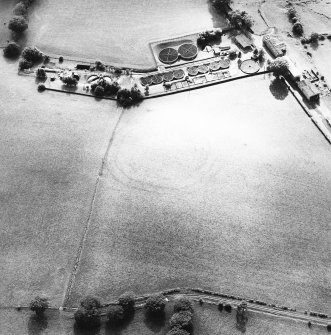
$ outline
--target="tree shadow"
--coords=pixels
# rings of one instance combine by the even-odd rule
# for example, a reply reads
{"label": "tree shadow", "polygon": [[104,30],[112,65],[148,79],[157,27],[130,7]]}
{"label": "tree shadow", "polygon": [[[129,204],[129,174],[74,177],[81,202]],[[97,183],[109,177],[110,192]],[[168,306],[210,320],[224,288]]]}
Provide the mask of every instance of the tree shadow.
{"label": "tree shadow", "polygon": [[47,329],[48,323],[46,315],[43,315],[39,316],[35,314],[34,314],[30,316],[28,323],[28,335],[39,335],[43,334],[46,329]]}
{"label": "tree shadow", "polygon": [[35,81],[36,84],[45,83],[47,79],[47,77],[43,78],[39,78],[37,77],[36,76]]}
{"label": "tree shadow", "polygon": [[238,323],[237,322],[236,327],[241,333],[245,333],[246,331],[246,323]]}
{"label": "tree shadow", "polygon": [[75,322],[73,329],[74,327],[74,335],[99,335],[100,333],[101,328],[100,326],[96,328],[88,329],[84,329],[80,327],[79,328]]}
{"label": "tree shadow", "polygon": [[77,91],[78,89],[78,87],[76,86],[68,86],[64,84],[61,87],[62,90],[67,92],[69,93],[73,93]]}
{"label": "tree shadow", "polygon": [[283,81],[279,78],[274,78],[269,86],[270,91],[274,97],[278,100],[283,100],[288,96],[289,92],[289,90],[285,82]]}
{"label": "tree shadow", "polygon": [[133,311],[128,315],[127,315],[121,324],[110,324],[108,321],[106,324],[105,331],[105,335],[118,335],[122,334],[122,331],[127,328],[134,318],[135,314],[135,311]]}
{"label": "tree shadow", "polygon": [[223,14],[216,10],[213,5],[212,6],[211,0],[207,0],[208,9],[212,17],[213,27],[214,28],[223,28],[228,25],[228,22],[227,17],[225,13]]}
{"label": "tree shadow", "polygon": [[314,51],[318,49],[319,45],[319,41],[318,40],[316,41],[312,41],[310,44],[310,46]]}
{"label": "tree shadow", "polygon": [[157,315],[147,314],[145,316],[144,322],[147,328],[148,328],[154,333],[159,333],[165,325],[165,313],[163,310],[163,312]]}

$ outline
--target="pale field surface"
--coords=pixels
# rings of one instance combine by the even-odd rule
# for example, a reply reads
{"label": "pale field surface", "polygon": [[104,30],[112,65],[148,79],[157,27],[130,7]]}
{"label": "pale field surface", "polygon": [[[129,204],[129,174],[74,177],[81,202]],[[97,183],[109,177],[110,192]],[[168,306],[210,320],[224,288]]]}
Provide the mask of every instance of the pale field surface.
{"label": "pale field surface", "polygon": [[14,0],[0,0],[0,47],[2,47],[6,45],[8,40],[12,39],[11,38],[11,34],[7,26],[8,22],[12,16],[12,10],[16,3],[16,1]]}
{"label": "pale field surface", "polygon": [[1,107],[0,112],[1,135],[0,154],[0,225],[1,229],[0,258],[1,283],[0,288],[0,306],[26,304],[37,294],[47,295],[53,305],[61,305],[87,217],[98,172],[112,131],[120,113],[111,102],[97,102],[93,99],[48,92],[41,94],[37,92],[33,77],[17,76],[17,63],[6,63],[1,55],[0,60],[1,75],[0,88]]}
{"label": "pale field surface", "polygon": [[[118,335],[151,335],[156,334],[161,335],[165,335],[169,329],[168,322],[173,312],[172,304],[168,304],[166,308],[165,318],[163,322],[155,323],[146,320],[143,310],[136,310],[133,320],[120,329],[113,329],[106,324],[106,320],[103,320],[101,327],[95,331],[82,331],[74,327],[74,321],[72,315],[65,313],[60,314],[58,311],[47,311],[45,319],[40,323],[30,311],[0,310],[1,326],[0,334],[21,335]],[[289,320],[270,317],[262,314],[257,314],[248,312],[248,321],[245,334],[250,335],[314,335],[327,333],[325,328],[313,326],[310,330],[305,323]],[[194,335],[239,335],[243,333],[236,326],[235,311],[230,314],[224,312],[220,313],[215,306],[205,305],[201,307],[196,304],[194,315]]]}
{"label": "pale field surface", "polygon": [[330,311],[330,274],[329,241],[331,169],[330,146],[289,94],[284,100],[276,100],[269,90],[269,79],[261,76],[159,99],[145,101],[139,108],[125,112],[111,148],[105,173],[101,180],[89,231],[72,295],[69,304],[74,306],[86,293],[97,294],[106,301],[127,290],[143,293],[173,287],[202,287],[291,306]]}
{"label": "pale field surface", "polygon": [[125,64],[134,64],[140,66],[151,66],[155,65],[148,43],[152,40],[156,40],[200,30],[209,29],[218,24],[217,19],[213,20],[213,15],[209,8],[207,0],[162,0],[158,1],[150,0],[135,0],[131,1],[115,0],[100,0],[96,2],[88,0],[75,0],[75,2],[64,0],[42,0],[37,3],[30,18],[30,28],[28,34],[28,42],[38,46],[45,52],[80,58],[99,59],[107,62]]}

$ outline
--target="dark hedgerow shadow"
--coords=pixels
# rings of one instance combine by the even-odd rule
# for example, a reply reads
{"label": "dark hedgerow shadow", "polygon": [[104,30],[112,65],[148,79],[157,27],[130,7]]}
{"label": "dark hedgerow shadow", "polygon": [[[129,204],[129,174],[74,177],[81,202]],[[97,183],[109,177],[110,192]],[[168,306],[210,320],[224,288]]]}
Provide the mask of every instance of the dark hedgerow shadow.
{"label": "dark hedgerow shadow", "polygon": [[165,325],[165,314],[164,310],[162,314],[156,315],[146,314],[145,317],[144,322],[147,328],[148,328],[154,333],[159,333]]}
{"label": "dark hedgerow shadow", "polygon": [[285,82],[283,81],[279,78],[275,78],[271,83],[269,87],[270,91],[275,98],[279,100],[283,100],[288,96],[289,92],[289,90]]}
{"label": "dark hedgerow shadow", "polygon": [[43,334],[45,330],[46,330],[48,325],[47,317],[48,316],[44,315],[39,316],[34,314],[30,316],[28,323],[28,334],[31,335],[39,335]]}

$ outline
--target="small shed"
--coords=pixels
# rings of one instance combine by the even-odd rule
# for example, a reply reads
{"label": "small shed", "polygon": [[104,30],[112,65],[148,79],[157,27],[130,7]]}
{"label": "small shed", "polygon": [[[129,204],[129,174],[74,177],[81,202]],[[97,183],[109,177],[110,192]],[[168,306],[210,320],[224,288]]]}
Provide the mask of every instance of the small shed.
{"label": "small shed", "polygon": [[251,50],[253,47],[253,41],[245,35],[243,34],[239,34],[241,35],[238,35],[234,38],[235,42],[241,49],[246,50]]}
{"label": "small shed", "polygon": [[76,67],[77,70],[90,70],[90,65],[86,64],[77,64]]}
{"label": "small shed", "polygon": [[314,101],[318,101],[320,93],[318,91],[310,82],[306,80],[301,80],[303,81],[298,82],[298,86],[302,95],[309,101],[314,102]]}

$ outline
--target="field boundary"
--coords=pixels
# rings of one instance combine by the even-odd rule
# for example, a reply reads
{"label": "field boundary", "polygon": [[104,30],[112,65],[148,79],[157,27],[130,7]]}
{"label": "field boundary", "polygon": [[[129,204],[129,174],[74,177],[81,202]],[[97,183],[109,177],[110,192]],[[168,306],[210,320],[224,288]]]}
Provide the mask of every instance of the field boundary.
{"label": "field boundary", "polygon": [[63,303],[63,307],[67,304],[70,298],[71,294],[75,281],[77,272],[79,267],[84,246],[86,240],[90,225],[97,193],[100,182],[100,178],[103,174],[104,169],[107,158],[112,144],[115,136],[116,131],[122,118],[124,114],[124,110],[123,107],[113,130],[107,146],[104,156],[103,156],[101,164],[95,184],[87,219],[85,225],[84,232],[80,241],[75,260],[73,268],[71,272],[64,298]]}
{"label": "field boundary", "polygon": [[[280,306],[273,304],[269,304],[259,300],[250,299],[238,296],[197,288],[175,288],[157,292],[155,292],[136,297],[135,300],[137,309],[143,308],[147,299],[151,296],[157,293],[161,293],[168,298],[175,299],[182,296],[186,296],[195,302],[203,305],[204,303],[218,306],[219,304],[226,305],[230,305],[234,308],[237,308],[244,300],[247,304],[248,310],[258,313],[266,314],[275,317],[284,318],[306,323],[310,322],[316,325],[325,327],[331,323],[331,317],[323,313],[308,311],[297,311],[296,309],[284,306]],[[73,317],[73,313],[79,308],[75,307],[62,307],[58,308],[54,307],[49,307],[48,310],[60,310]],[[118,301],[116,300],[101,305],[101,315],[106,315],[107,307],[114,305],[118,305]],[[29,309],[29,306],[20,306],[19,309]],[[0,309],[12,309],[16,307],[1,307]]]}

